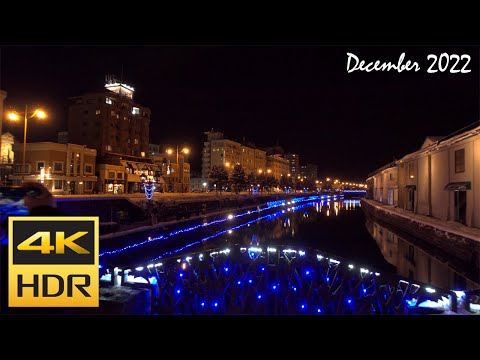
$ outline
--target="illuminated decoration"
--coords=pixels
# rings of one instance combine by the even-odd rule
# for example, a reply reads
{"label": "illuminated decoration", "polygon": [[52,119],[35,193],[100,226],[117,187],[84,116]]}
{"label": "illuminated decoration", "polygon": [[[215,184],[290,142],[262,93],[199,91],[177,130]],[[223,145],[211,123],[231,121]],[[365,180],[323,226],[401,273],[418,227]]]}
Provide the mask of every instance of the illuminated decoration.
{"label": "illuminated decoration", "polygon": [[149,181],[143,183],[143,186],[146,198],[149,201],[151,201],[153,197],[155,189],[155,182],[151,181]]}
{"label": "illuminated decoration", "polygon": [[130,99],[133,99],[134,88],[126,84],[119,82],[116,81],[113,76],[106,76],[106,81],[105,88],[108,90],[127,97]]}
{"label": "illuminated decoration", "polygon": [[[268,260],[266,256],[248,260],[250,251],[262,255],[268,254],[268,248],[255,247],[245,248],[242,253],[236,244],[237,251],[222,249],[210,251],[211,264],[222,287],[214,289],[208,288],[210,282],[197,281],[212,269],[201,265],[199,253],[188,255],[191,268],[179,270],[177,258],[164,259],[165,272],[149,271],[153,268],[149,265],[136,267],[137,275],[128,278],[130,282],[156,285],[160,293],[167,295],[156,298],[162,312],[172,306],[168,299],[168,293],[175,297],[174,313],[194,314],[201,310],[203,314],[210,311],[223,314],[247,313],[254,314],[293,314],[410,314],[449,310],[449,293],[445,291],[436,296],[429,292],[430,287],[411,283],[404,279],[393,279],[394,275],[388,276],[389,280],[380,279],[364,267],[359,268],[367,271],[367,276],[361,277],[358,272],[346,271],[351,263],[342,260],[335,263],[328,261],[318,261],[318,251],[312,249],[307,251],[290,247],[276,250],[282,254],[305,252],[305,257],[300,261],[289,263],[285,257],[281,257],[283,271],[273,279],[268,272],[244,272],[235,265],[237,261],[248,264],[244,261],[259,262],[260,267],[264,268]],[[200,293],[207,294],[214,290],[216,294],[209,311],[206,307],[208,303],[205,299],[181,295],[188,294],[192,285],[199,288]],[[265,307],[258,308],[247,303],[240,309],[232,304],[243,303],[238,299],[246,299],[250,289],[255,291],[254,299],[248,301],[262,301]],[[181,280],[171,287],[167,280],[172,271],[176,272],[179,278],[189,278],[188,283]],[[317,288],[328,290],[333,296],[328,298],[306,295],[315,293]],[[102,281],[111,281],[112,277],[106,268],[100,275]],[[289,293],[298,299],[296,310],[287,303],[296,300],[284,295]],[[294,274],[308,274],[310,278],[300,278]],[[392,300],[395,294],[399,294],[398,298],[400,302]],[[235,290],[228,284],[235,284]],[[321,259],[329,259],[323,254]],[[459,297],[465,293],[458,292]],[[370,306],[364,306],[367,301]],[[284,282],[286,287],[282,289]]]}
{"label": "illuminated decoration", "polygon": [[[228,220],[227,218],[216,220],[207,223],[204,223],[173,231],[166,235],[162,235],[134,244],[115,250],[101,252],[99,256],[112,255],[124,252],[144,245],[153,242],[162,240],[164,241],[179,234],[190,232],[198,229],[204,227],[216,225],[224,222]],[[257,213],[259,213],[270,210],[273,208],[278,207],[278,206],[268,206],[264,208],[255,210],[248,210],[247,212],[234,215],[234,218],[239,218]],[[269,216],[276,217],[282,215],[282,212],[260,217],[246,223],[237,226],[230,229],[233,230],[256,223],[259,220],[265,219]],[[190,246],[203,242],[221,235],[229,231],[225,230],[214,235],[204,238],[200,241],[192,244]],[[318,195],[306,198],[296,198],[295,200],[299,202],[303,199],[310,202],[312,198],[319,199]]]}

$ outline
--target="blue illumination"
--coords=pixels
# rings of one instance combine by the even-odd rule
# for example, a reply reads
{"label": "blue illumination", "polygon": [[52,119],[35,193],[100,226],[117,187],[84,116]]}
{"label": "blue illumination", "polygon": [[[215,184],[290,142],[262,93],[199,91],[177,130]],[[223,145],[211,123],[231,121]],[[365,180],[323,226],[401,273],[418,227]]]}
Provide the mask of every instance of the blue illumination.
{"label": "blue illumination", "polygon": [[364,293],[368,292],[367,291],[364,287],[363,292]]}
{"label": "blue illumination", "polygon": [[327,276],[326,281],[329,282],[330,280],[329,276],[328,278]]}
{"label": "blue illumination", "polygon": [[240,285],[241,285],[241,281],[237,281],[237,284]]}
{"label": "blue illumination", "polygon": [[407,299],[406,301],[407,305],[411,307],[415,307],[417,302],[417,300],[415,299]]}
{"label": "blue illumination", "polygon": [[257,297],[258,300],[259,298],[259,301],[262,297],[262,296],[260,293]]}
{"label": "blue illumination", "polygon": [[251,279],[247,281],[250,282],[248,283],[252,284],[252,280]]}
{"label": "blue illumination", "polygon": [[293,290],[295,293],[297,290],[297,289],[294,285]]}
{"label": "blue illumination", "polygon": [[266,269],[263,267],[262,266],[261,271],[264,271]]}
{"label": "blue illumination", "polygon": [[305,303],[302,303],[300,307],[302,310],[305,310],[307,306]]}
{"label": "blue illumination", "polygon": [[179,277],[183,277],[184,275],[181,271],[179,274]]}
{"label": "blue illumination", "polygon": [[319,308],[317,308],[317,313],[321,313],[321,309]]}
{"label": "blue illumination", "polygon": [[215,308],[218,307],[218,302],[214,302],[213,305]]}
{"label": "blue illumination", "polygon": [[181,292],[181,290],[179,289],[175,292],[178,294],[182,293]]}
{"label": "blue illumination", "polygon": [[148,278],[150,279],[149,280],[150,284],[155,285],[157,285],[158,281],[157,283],[157,278],[153,276]]}
{"label": "blue illumination", "polygon": [[352,303],[352,299],[351,298],[347,298],[347,303],[350,304]]}
{"label": "blue illumination", "polygon": [[275,290],[277,289],[277,285],[275,283],[273,286],[272,284],[272,289]]}
{"label": "blue illumination", "polygon": [[224,269],[225,272],[228,272],[229,270],[228,266],[227,268],[226,266]]}
{"label": "blue illumination", "polygon": [[[131,245],[129,245],[123,248],[111,251],[107,251],[100,253],[100,257],[107,255],[114,255],[155,241],[164,240],[182,233],[193,231],[201,227],[209,226],[221,223],[230,219],[224,218],[219,220],[215,220],[208,223],[204,223],[171,232],[167,235],[163,235],[152,238],[151,237],[141,242]],[[256,219],[232,228],[218,233],[212,236],[202,239],[204,241],[221,235],[228,232],[228,230],[234,230],[248,225],[269,217],[276,217],[281,215],[282,211],[275,212],[276,213],[260,217]],[[283,201],[279,201],[274,204],[267,205],[265,208],[257,210],[251,210],[247,212],[235,215],[234,217],[237,218],[255,213],[259,213],[277,207],[282,206]],[[318,196],[312,196],[307,198],[298,198],[294,201],[301,202],[308,202],[318,198]],[[197,244],[201,242],[196,242],[193,244]],[[183,249],[190,246],[186,246]],[[159,259],[160,257],[155,258]]]}
{"label": "blue illumination", "polygon": [[310,275],[310,271],[309,270],[305,270],[305,275],[308,276]]}
{"label": "blue illumination", "polygon": [[204,307],[205,306],[205,302],[202,301],[200,305],[202,306],[200,307]]}

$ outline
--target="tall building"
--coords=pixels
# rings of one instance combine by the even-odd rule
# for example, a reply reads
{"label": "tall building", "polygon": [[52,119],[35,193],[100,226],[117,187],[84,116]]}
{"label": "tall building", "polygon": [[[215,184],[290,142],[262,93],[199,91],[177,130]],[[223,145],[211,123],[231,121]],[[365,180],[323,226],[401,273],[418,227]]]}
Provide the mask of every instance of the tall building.
{"label": "tall building", "polygon": [[288,160],[290,165],[290,173],[292,177],[296,178],[296,176],[300,175],[300,168],[299,164],[300,158],[298,154],[294,154],[291,153],[283,155],[285,156],[283,157]]}
{"label": "tall building", "polygon": [[223,133],[218,131],[207,131],[205,134],[207,138],[205,142],[202,157],[202,178],[207,179],[210,171],[213,166],[225,166],[229,171],[236,165],[241,165],[246,174],[255,173],[266,171],[266,152],[255,148],[251,145],[247,146],[232,140],[225,139]]}
{"label": "tall building", "polygon": [[66,131],[62,131],[57,133],[57,139],[58,143],[60,143],[64,144],[68,143],[68,132]]}
{"label": "tall building", "polygon": [[139,157],[145,157],[148,151],[149,139],[150,109],[133,102],[134,89],[126,84],[117,81],[112,77],[107,77],[104,89],[87,93],[81,96],[74,97],[69,99],[68,126],[69,142],[84,145],[97,150],[100,157],[108,153],[113,153]]}
{"label": "tall building", "polygon": [[318,166],[314,164],[308,164],[300,166],[300,176],[315,180],[318,178]]}
{"label": "tall building", "polygon": [[267,155],[266,161],[267,175],[272,175],[275,179],[279,180],[283,176],[288,176],[290,169],[289,161],[283,158],[282,158],[280,154],[273,155]]}

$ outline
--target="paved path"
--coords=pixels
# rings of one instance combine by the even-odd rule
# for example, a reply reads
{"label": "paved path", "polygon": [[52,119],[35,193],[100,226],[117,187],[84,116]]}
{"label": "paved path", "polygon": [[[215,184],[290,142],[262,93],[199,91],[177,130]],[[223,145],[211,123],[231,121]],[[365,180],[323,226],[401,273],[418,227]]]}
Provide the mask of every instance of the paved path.
{"label": "paved path", "polygon": [[457,222],[440,220],[426,215],[416,214],[410,211],[389,205],[385,205],[373,200],[363,198],[362,200],[374,207],[383,211],[391,213],[409,220],[418,222],[438,229],[447,232],[480,242],[480,229],[469,227]]}

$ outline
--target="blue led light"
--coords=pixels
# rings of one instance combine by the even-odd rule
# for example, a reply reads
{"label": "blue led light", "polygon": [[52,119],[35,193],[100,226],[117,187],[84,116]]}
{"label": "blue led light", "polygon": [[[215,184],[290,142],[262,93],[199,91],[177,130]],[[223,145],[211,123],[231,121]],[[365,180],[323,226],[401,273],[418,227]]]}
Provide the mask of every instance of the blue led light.
{"label": "blue led light", "polygon": [[295,293],[297,290],[297,289],[294,285],[293,290]]}
{"label": "blue led light", "polygon": [[274,284],[272,287],[273,290],[276,290],[277,289],[277,285]]}
{"label": "blue led light", "polygon": [[237,281],[237,284],[240,285],[241,285],[241,281]]}
{"label": "blue led light", "polygon": [[[120,249],[110,251],[106,251],[99,254],[100,257],[107,255],[112,255],[126,251],[149,243],[151,242],[169,238],[177,235],[183,233],[192,231],[197,229],[201,227],[209,226],[221,223],[230,219],[224,218],[219,220],[215,220],[208,223],[204,223],[182,229],[178,230],[172,232],[167,235],[163,235],[153,238],[149,237],[149,238],[141,242],[131,245],[125,247]],[[250,210],[244,213],[238,214],[233,217],[238,218],[251,214],[256,213],[260,213],[269,209],[277,207],[282,206],[283,201],[278,201],[280,202],[275,202],[262,209],[254,210]],[[259,218],[241,225],[240,225],[228,230],[234,230],[253,223],[271,216],[275,217],[279,216],[283,212],[279,211],[274,214],[260,217]],[[297,198],[293,200],[301,202],[306,202],[311,201],[318,198],[318,196],[312,196],[307,198]],[[208,237],[202,240],[206,240],[210,238],[216,237],[228,231],[227,229],[226,231],[218,233],[212,237]],[[159,259],[160,257],[156,258]]]}
{"label": "blue led light", "polygon": [[205,306],[205,302],[202,301],[200,305],[203,307]]}
{"label": "blue led light", "polygon": [[228,266],[227,268],[226,266],[224,269],[225,272],[228,272],[229,270]]}
{"label": "blue led light", "polygon": [[250,280],[247,281],[251,284],[252,282],[251,278]]}
{"label": "blue led light", "polygon": [[350,304],[352,303],[352,299],[351,298],[347,298],[347,303]]}
{"label": "blue led light", "polygon": [[300,305],[302,306],[300,306],[302,310],[305,310],[306,308],[306,304],[304,303],[302,304]]}
{"label": "blue led light", "polygon": [[321,309],[319,308],[317,308],[317,313],[321,313]]}
{"label": "blue led light", "polygon": [[184,275],[181,271],[179,274],[179,277],[183,277]]}
{"label": "blue led light", "polygon": [[260,293],[257,297],[258,300],[259,298],[259,301],[262,297],[262,296]]}
{"label": "blue led light", "polygon": [[363,293],[366,293],[367,291],[368,290],[364,288],[363,291]]}
{"label": "blue led light", "polygon": [[214,302],[213,305],[214,307],[218,307],[218,302]]}
{"label": "blue led light", "polygon": [[179,289],[175,292],[178,294],[180,294],[181,290]]}
{"label": "blue led light", "polygon": [[310,275],[310,271],[309,270],[305,270],[305,275],[308,275],[306,276]]}

